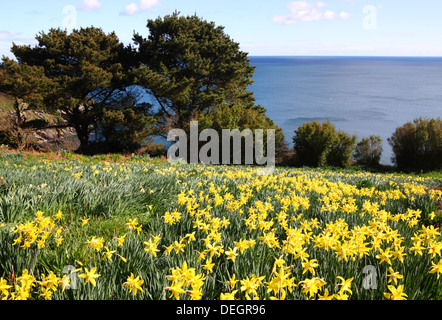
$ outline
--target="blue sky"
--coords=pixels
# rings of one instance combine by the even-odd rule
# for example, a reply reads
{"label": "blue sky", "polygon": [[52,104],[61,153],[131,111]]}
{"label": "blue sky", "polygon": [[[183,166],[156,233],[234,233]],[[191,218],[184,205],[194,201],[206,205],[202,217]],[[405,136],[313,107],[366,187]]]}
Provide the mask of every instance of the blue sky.
{"label": "blue sky", "polygon": [[169,14],[177,10],[183,15],[194,14],[225,27],[225,31],[234,40],[240,44],[242,50],[248,52],[250,56],[269,55],[321,55],[344,56],[442,56],[442,1],[438,0],[302,0],[298,1],[276,0],[226,0],[222,1],[204,0],[17,0],[8,2],[0,12],[0,55],[12,56],[9,50],[13,42],[20,44],[35,44],[35,34],[41,31],[47,31],[53,27],[67,28],[93,26],[100,27],[107,32],[115,31],[123,43],[130,43],[134,30],[147,36],[148,30],[146,26],[147,19],[155,18]]}

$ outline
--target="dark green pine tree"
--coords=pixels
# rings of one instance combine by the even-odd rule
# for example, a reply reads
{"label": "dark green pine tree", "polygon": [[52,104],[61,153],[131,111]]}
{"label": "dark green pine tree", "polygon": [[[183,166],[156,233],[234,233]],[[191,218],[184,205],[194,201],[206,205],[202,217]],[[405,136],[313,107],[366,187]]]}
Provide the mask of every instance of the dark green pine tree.
{"label": "dark green pine tree", "polygon": [[[68,121],[67,126],[75,128],[81,145],[79,150],[87,150],[90,134],[102,119],[106,106],[110,101],[115,106],[115,100],[121,98],[127,99],[126,88],[131,84],[126,72],[124,62],[125,54],[129,52],[119,40],[115,33],[106,34],[101,28],[89,27],[69,32],[59,29],[52,29],[47,33],[41,32],[36,37],[38,43],[35,47],[13,45],[11,50],[17,59],[18,63],[13,63],[11,59],[3,58],[1,78],[1,83],[11,83],[19,75],[32,71],[36,77],[22,77],[23,81],[13,86],[0,86],[0,90],[22,99],[23,101],[50,113],[61,113]],[[25,94],[19,94],[24,89]]]}
{"label": "dark green pine tree", "polygon": [[145,38],[139,34],[134,34],[136,64],[133,73],[136,84],[144,88],[157,104],[160,131],[165,138],[170,130],[176,128],[182,129],[189,133],[190,121],[200,121],[200,131],[209,127],[220,131],[224,129],[277,129],[277,144],[281,145],[284,139],[282,132],[265,114],[266,110],[261,106],[256,105],[253,93],[247,89],[252,84],[255,67],[250,65],[247,53],[240,50],[239,44],[233,41],[224,31],[224,27],[206,21],[196,16],[181,16],[176,11],[174,14],[153,20],[148,20],[149,37]]}
{"label": "dark green pine tree", "polygon": [[212,107],[228,106],[238,104],[246,108],[255,108],[253,93],[246,90],[252,82],[254,67],[250,65],[247,54],[239,50],[239,45],[224,33],[224,28],[203,20],[196,16],[180,16],[176,11],[174,14],[153,20],[148,20],[149,37],[145,38],[138,34],[134,34],[134,40],[138,47],[136,55],[138,65],[134,71],[136,83],[142,86],[154,99],[158,106],[158,112],[162,115],[163,123],[168,129],[172,128],[188,129],[190,120],[197,120],[200,114],[207,113]]}

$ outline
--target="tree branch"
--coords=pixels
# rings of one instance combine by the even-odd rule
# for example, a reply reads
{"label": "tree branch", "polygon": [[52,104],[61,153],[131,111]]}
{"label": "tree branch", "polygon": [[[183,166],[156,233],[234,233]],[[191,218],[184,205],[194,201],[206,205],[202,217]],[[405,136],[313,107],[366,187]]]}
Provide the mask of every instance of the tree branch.
{"label": "tree branch", "polygon": [[165,107],[158,96],[152,92],[152,94],[155,98],[159,104],[163,112],[167,114],[166,115],[170,118],[171,118],[171,116],[168,111],[167,111]]}

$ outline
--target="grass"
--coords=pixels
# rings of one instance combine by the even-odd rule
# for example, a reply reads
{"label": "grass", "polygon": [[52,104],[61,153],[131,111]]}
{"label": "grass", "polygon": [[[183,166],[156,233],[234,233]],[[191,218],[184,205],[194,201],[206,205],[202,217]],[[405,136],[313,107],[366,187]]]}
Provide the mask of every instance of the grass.
{"label": "grass", "polygon": [[[441,299],[440,256],[442,244],[438,227],[442,217],[440,206],[442,193],[431,189],[442,185],[441,172],[422,175],[368,172],[355,168],[349,170],[297,168],[277,168],[272,176],[257,176],[253,167],[186,165],[173,166],[167,163],[138,156],[117,155],[86,157],[73,154],[2,153],[0,159],[0,278],[13,286],[0,294],[3,298],[52,299],[150,299],[155,300],[200,298],[210,300],[233,296],[237,299],[259,298],[316,299],[329,296],[335,299],[386,299],[391,290],[402,288],[408,299]],[[374,266],[377,289],[363,287],[366,266]],[[136,295],[129,291],[128,279],[132,274],[143,281]],[[95,286],[79,277],[94,268],[99,275]],[[27,271],[33,275],[32,287],[27,287],[23,275]],[[389,282],[390,268],[401,276],[396,282]],[[69,277],[71,288],[63,286],[62,277]],[[50,283],[51,271],[55,276],[55,286]],[[228,285],[233,275],[238,282]],[[349,282],[348,288],[342,284],[344,279]],[[69,276],[68,270],[78,270]],[[387,251],[385,260],[380,256]]]}
{"label": "grass", "polygon": [[14,109],[14,101],[11,97],[7,96],[4,94],[0,93],[0,111],[13,111]]}

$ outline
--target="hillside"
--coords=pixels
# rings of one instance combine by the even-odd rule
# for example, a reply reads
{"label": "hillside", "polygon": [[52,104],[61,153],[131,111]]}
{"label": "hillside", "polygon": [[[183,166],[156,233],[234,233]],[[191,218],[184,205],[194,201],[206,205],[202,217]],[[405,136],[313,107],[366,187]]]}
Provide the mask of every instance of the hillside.
{"label": "hillside", "polygon": [[[365,300],[395,299],[428,300],[441,298],[440,261],[441,240],[439,227],[442,217],[440,206],[442,192],[434,189],[442,183],[441,179],[411,176],[317,169],[278,168],[270,176],[259,176],[253,167],[235,166],[173,165],[139,156],[115,159],[79,156],[64,158],[50,156],[28,157],[18,153],[0,154],[0,282],[15,284],[10,279],[29,274],[34,275],[27,286],[12,286],[10,291],[0,292],[1,299],[108,300],[140,299],[149,300],[197,299],[207,300],[230,299],[281,299],[294,300],[317,299],[342,299]],[[72,267],[77,273],[66,276],[66,267]],[[69,279],[75,282],[75,290],[66,286]],[[138,291],[130,290],[136,282]],[[51,287],[48,279],[56,284]]]}
{"label": "hillside", "polygon": [[0,92],[0,111],[7,111],[5,110],[11,111],[13,110],[13,106],[14,102],[12,98],[3,93]]}

